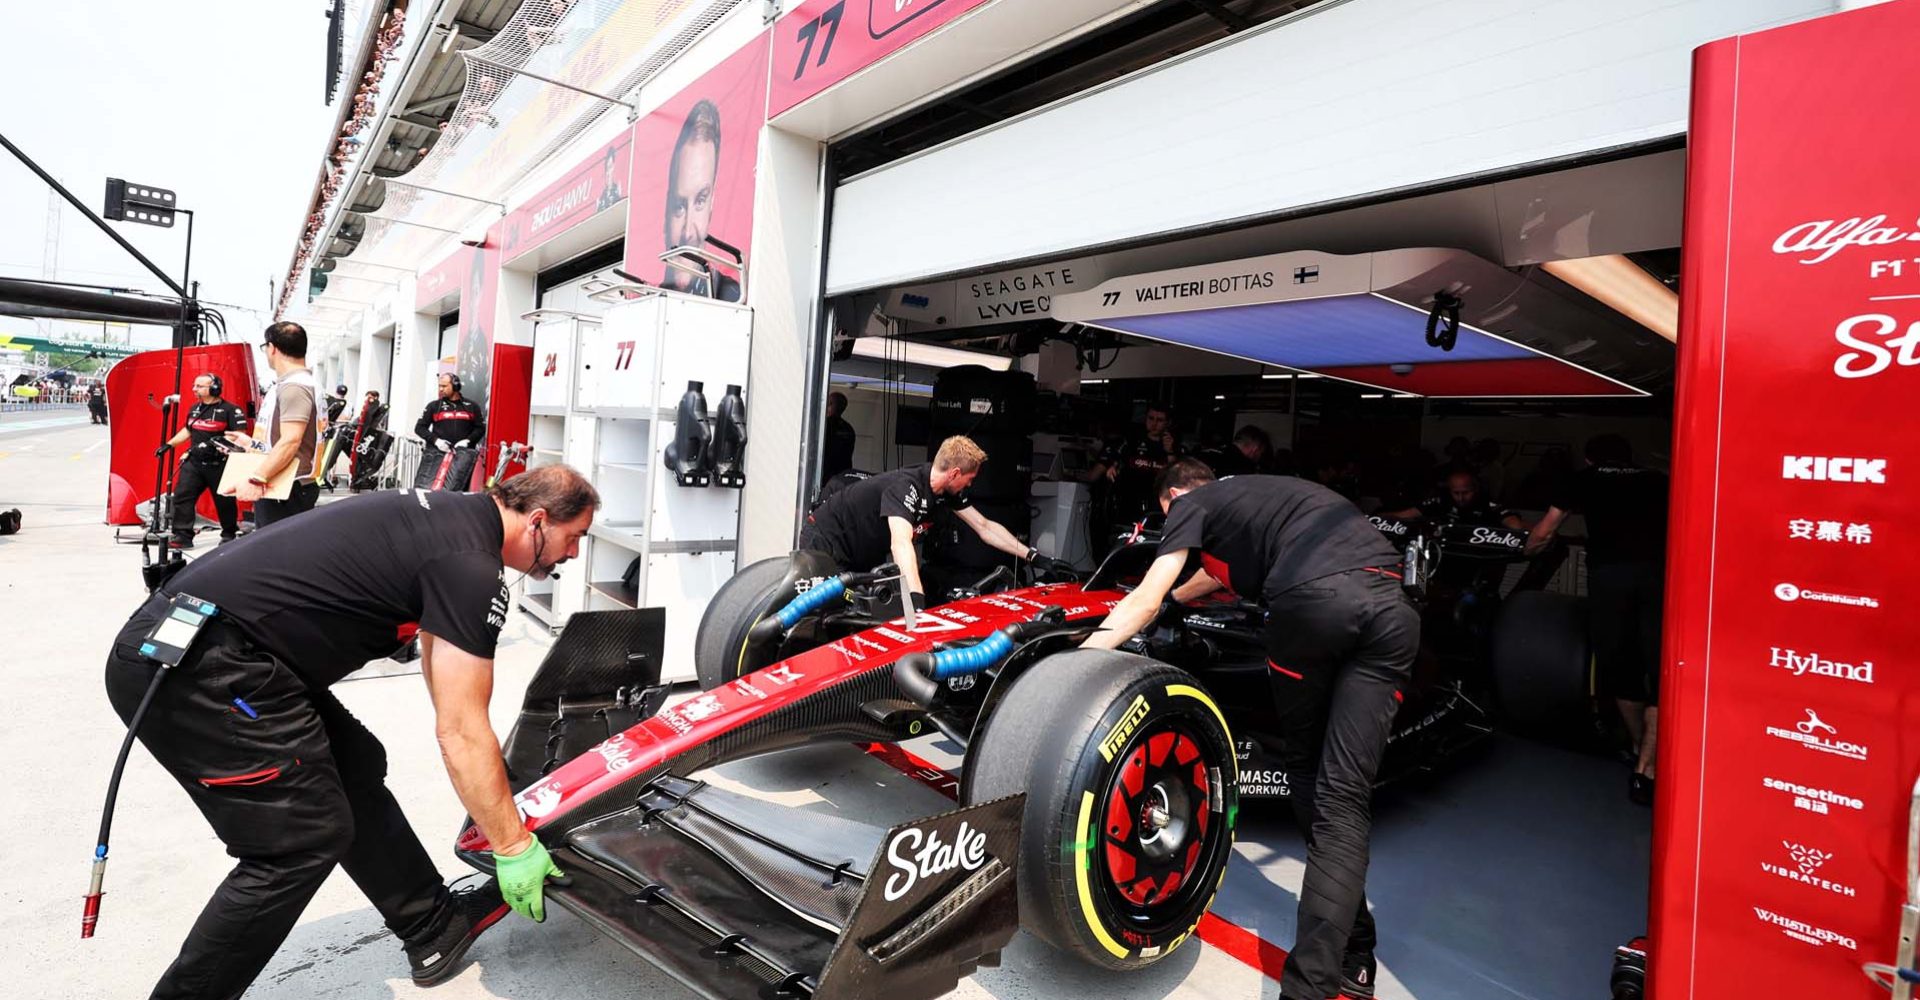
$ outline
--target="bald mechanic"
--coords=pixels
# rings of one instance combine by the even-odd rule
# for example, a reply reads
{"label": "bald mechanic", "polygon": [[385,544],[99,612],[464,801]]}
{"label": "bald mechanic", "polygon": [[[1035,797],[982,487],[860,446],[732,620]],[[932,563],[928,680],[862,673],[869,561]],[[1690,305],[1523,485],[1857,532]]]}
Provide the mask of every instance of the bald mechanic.
{"label": "bald mechanic", "polygon": [[[481,494],[410,491],[352,498],[256,531],[193,562],[151,597],[123,627],[105,666],[108,696],[123,719],[131,717],[158,666],[138,650],[178,592],[214,603],[219,610],[157,692],[138,737],[187,792],[237,863],[203,910],[151,997],[221,1000],[240,996],[268,962],[335,864],[342,866],[404,945],[415,983],[427,987],[449,978],[472,941],[510,908],[537,921],[544,919],[543,879],[559,873],[517,812],[488,712],[496,641],[508,611],[506,567],[540,578],[576,554],[600,501],[591,484],[569,467],[555,465],[516,476]],[[451,894],[384,781],[388,762],[382,745],[327,689],[347,674],[398,647],[398,627],[416,621],[437,739],[455,793],[495,849],[497,879]]]}
{"label": "bald mechanic", "polygon": [[[1138,587],[1124,598],[1083,645],[1113,650],[1153,621],[1170,590],[1175,601],[1187,602],[1223,587],[1269,608],[1265,643],[1278,726],[1274,733],[1296,823],[1309,845],[1306,876],[1300,894],[1295,945],[1285,961],[1281,983],[1282,1000],[1320,1000],[1340,996],[1362,999],[1374,996],[1376,929],[1364,899],[1372,786],[1419,643],[1419,616],[1401,590],[1398,554],[1351,502],[1320,485],[1290,477],[1251,475],[1218,480],[1205,464],[1186,458],[1170,465],[1157,482],[1158,501],[1167,518],[1157,556]],[[1198,555],[1202,568],[1175,588],[1192,555]]]}
{"label": "bald mechanic", "polygon": [[936,507],[948,507],[990,547],[1030,562],[1043,556],[972,506],[966,493],[988,456],[975,442],[964,436],[952,436],[943,441],[932,462],[909,466],[863,479],[834,494],[809,515],[798,547],[825,552],[844,570],[868,571],[891,560],[898,568],[916,610],[924,610],[927,605],[914,543],[931,525]]}

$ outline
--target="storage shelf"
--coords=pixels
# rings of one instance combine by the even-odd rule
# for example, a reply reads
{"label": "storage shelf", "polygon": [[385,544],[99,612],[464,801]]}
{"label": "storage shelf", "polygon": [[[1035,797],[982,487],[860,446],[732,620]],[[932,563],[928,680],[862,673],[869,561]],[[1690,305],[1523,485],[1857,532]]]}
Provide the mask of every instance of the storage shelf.
{"label": "storage shelf", "polygon": [[590,537],[603,540],[636,553],[640,551],[645,541],[643,533],[644,524],[639,522],[610,522],[594,524],[589,530]]}
{"label": "storage shelf", "polygon": [[606,598],[629,608],[638,607],[638,593],[637,588],[628,587],[618,580],[598,582],[589,582],[590,590]]}
{"label": "storage shelf", "polygon": [[644,463],[608,462],[602,461],[597,464],[599,468],[641,474],[647,471],[648,466]]}

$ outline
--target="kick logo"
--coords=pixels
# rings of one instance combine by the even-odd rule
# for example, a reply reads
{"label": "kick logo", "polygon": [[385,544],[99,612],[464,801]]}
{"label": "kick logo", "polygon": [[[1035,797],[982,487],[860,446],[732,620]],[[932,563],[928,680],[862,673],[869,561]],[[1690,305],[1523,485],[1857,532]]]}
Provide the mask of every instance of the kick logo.
{"label": "kick logo", "polygon": [[1783,455],[1782,479],[1874,484],[1885,484],[1886,459],[1838,457],[1801,456]]}

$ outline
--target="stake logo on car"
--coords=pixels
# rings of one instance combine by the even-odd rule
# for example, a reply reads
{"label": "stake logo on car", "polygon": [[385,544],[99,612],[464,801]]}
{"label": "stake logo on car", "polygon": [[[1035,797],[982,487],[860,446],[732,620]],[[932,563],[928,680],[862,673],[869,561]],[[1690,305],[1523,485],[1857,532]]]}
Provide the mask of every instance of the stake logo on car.
{"label": "stake logo on car", "polygon": [[884,885],[884,898],[890,902],[896,901],[911,891],[918,881],[958,869],[973,871],[979,869],[986,860],[986,835],[963,820],[951,845],[943,841],[936,830],[926,831],[919,827],[911,827],[896,834],[889,843],[886,854],[890,865],[895,869]]}

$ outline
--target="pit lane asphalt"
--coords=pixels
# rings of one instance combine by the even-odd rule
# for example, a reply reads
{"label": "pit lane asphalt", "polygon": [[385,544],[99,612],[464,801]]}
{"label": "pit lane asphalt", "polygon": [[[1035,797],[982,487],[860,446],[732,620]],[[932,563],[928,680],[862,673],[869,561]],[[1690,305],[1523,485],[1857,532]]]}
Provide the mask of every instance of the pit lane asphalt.
{"label": "pit lane asphalt", "polygon": [[[38,999],[144,997],[231,861],[186,796],[140,747],[130,758],[117,812],[101,920],[93,940],[78,939],[78,922],[105,784],[124,728],[107,703],[101,680],[106,649],[119,625],[143,598],[138,545],[114,543],[114,528],[103,524],[109,429],[88,424],[82,411],[51,425],[0,418],[0,509],[21,508],[23,533],[0,538],[0,687],[8,715],[0,728],[0,756],[13,776],[0,811],[14,837],[8,848],[10,876],[0,887],[0,948],[10,959],[5,995]],[[674,1000],[692,995],[640,959],[555,907],[541,926],[512,915],[476,942],[460,975],[428,992],[410,984],[403,952],[347,876],[334,873],[247,996],[261,1000],[433,997],[437,1000],[552,997],[594,1000],[642,996]],[[963,982],[954,997],[1008,1000],[1042,997],[1238,1000],[1276,995],[1277,986],[1216,949],[1192,942],[1141,976],[1115,976],[1090,970],[1022,935],[1004,955],[1004,964]],[[451,854],[451,841],[463,814],[441,768],[425,686],[410,672],[345,682],[335,689],[343,702],[383,740],[390,754],[389,784],[449,879],[469,873]],[[727,769],[728,784],[803,808],[846,807],[889,797],[891,779],[852,750],[829,746],[802,762],[749,762]],[[550,639],[530,617],[515,615],[502,635],[492,716],[503,735]]]}

